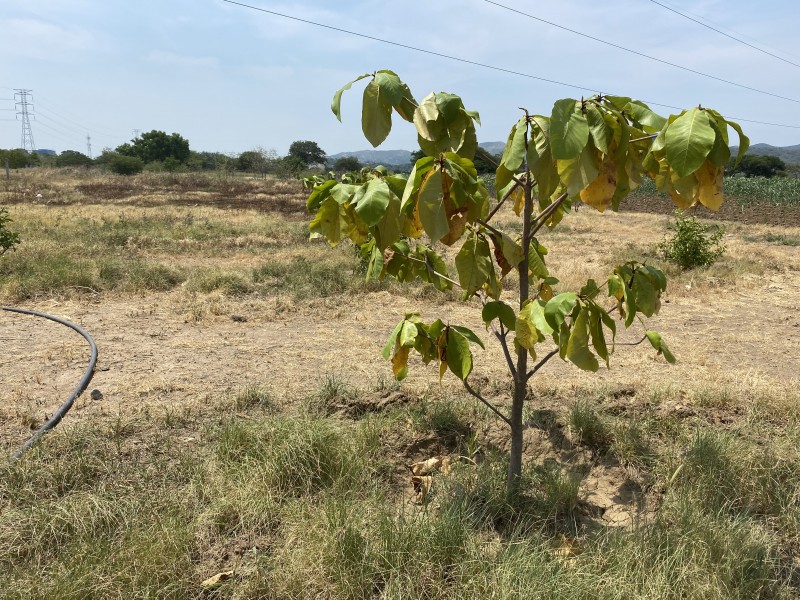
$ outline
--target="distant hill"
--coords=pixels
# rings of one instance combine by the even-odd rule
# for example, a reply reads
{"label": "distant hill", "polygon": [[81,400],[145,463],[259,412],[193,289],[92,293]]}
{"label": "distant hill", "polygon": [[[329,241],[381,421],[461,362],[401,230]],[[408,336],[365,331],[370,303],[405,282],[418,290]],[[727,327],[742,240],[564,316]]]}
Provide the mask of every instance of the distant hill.
{"label": "distant hill", "polygon": [[345,152],[334,154],[327,157],[329,163],[335,162],[337,159],[351,156],[357,158],[361,163],[371,165],[400,166],[409,166],[410,162],[411,152],[407,150],[369,150],[364,150]]}
{"label": "distant hill", "polygon": [[[410,167],[411,151],[405,150],[374,150],[369,149],[365,150],[343,152],[327,156],[329,165],[341,157],[347,157],[351,156],[357,158],[361,163],[369,165],[378,165]],[[492,154],[501,154],[505,145],[505,142],[484,142],[479,145]]]}
{"label": "distant hill", "polygon": [[491,154],[496,155],[502,155],[503,151],[505,147],[505,142],[501,142],[483,142],[478,145]]}
{"label": "distant hill", "polygon": [[[800,145],[796,145],[783,147],[778,147],[763,143],[759,143],[750,146],[746,154],[760,156],[776,156],[788,164],[800,164]],[[734,156],[738,150],[738,145],[730,148]]]}
{"label": "distant hill", "polygon": [[[368,150],[344,152],[328,156],[329,163],[346,156],[354,156],[362,163],[372,165],[380,165],[404,167],[410,167],[411,152],[407,150]],[[767,155],[777,156],[787,164],[800,164],[800,144],[786,147],[778,147],[762,143],[751,145],[747,154],[760,156]],[[483,142],[479,145],[492,154],[502,154],[505,142]],[[730,148],[734,156],[739,148],[735,146]]]}

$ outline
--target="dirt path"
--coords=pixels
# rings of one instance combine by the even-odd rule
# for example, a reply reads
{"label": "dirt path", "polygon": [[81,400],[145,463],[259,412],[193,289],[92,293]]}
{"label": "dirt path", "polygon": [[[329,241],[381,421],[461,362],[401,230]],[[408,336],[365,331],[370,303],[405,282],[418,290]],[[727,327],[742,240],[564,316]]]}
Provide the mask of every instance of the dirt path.
{"label": "dirt path", "polygon": [[[65,422],[129,413],[144,409],[178,413],[184,408],[213,401],[249,383],[268,383],[276,392],[279,400],[290,405],[318,388],[326,372],[335,372],[356,385],[369,388],[381,374],[390,376],[388,365],[378,354],[392,325],[408,310],[419,306],[426,318],[444,317],[484,332],[471,307],[433,304],[406,298],[394,298],[383,290],[358,297],[347,296],[311,304],[275,320],[261,319],[255,311],[244,323],[222,314],[193,324],[175,310],[165,294],[133,299],[105,299],[101,302],[50,302],[28,307],[61,316],[85,327],[97,341],[100,357],[91,387],[102,390],[104,397],[96,402],[83,393]],[[800,367],[800,280],[790,273],[769,275],[766,288],[747,287],[722,300],[709,312],[706,299],[685,295],[667,301],[654,324],[668,339],[680,362],[674,366],[667,365],[646,348],[620,348],[610,371],[601,371],[600,380],[619,385],[650,383],[681,388],[727,381],[757,381],[769,385],[797,384]],[[62,402],[78,381],[89,359],[86,341],[66,327],[44,320],[1,311],[0,316],[0,371],[4,375],[0,396],[0,435],[4,446],[18,444]],[[541,380],[541,385],[555,384],[562,373],[574,384],[589,383],[591,376],[554,359]],[[504,377],[500,350],[490,342],[485,356],[476,356],[476,375]],[[413,368],[407,384],[412,390],[438,384],[434,368]]]}

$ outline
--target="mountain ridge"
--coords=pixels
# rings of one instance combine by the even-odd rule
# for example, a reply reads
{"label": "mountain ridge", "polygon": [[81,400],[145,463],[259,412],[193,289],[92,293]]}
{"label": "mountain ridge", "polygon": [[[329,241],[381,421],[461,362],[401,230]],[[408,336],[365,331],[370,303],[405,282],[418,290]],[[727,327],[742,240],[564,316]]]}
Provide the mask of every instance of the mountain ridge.
{"label": "mountain ridge", "polygon": [[[402,149],[392,150],[381,150],[368,149],[356,151],[342,152],[327,156],[329,163],[343,157],[353,156],[363,163],[370,165],[378,165],[410,167],[411,151]],[[800,164],[800,144],[789,146],[779,147],[764,143],[757,143],[749,147],[747,154],[760,156],[767,155],[776,156],[788,164]],[[496,142],[483,142],[478,144],[491,154],[501,154],[506,143],[498,141]],[[738,146],[732,146],[731,151],[734,156],[738,150]]]}

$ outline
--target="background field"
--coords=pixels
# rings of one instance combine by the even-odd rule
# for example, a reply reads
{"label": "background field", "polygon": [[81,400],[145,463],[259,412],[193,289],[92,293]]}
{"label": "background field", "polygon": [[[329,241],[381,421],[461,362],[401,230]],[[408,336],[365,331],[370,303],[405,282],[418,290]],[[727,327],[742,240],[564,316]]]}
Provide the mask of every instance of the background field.
{"label": "background field", "polygon": [[[59,429],[19,463],[0,461],[0,587],[5,597],[321,597],[764,598],[797,596],[800,541],[800,465],[798,417],[800,354],[800,233],[797,196],[785,191],[743,192],[725,205],[741,222],[725,221],[727,254],[710,268],[682,273],[660,261],[654,247],[668,232],[669,216],[638,211],[669,211],[665,200],[640,194],[617,215],[581,210],[540,240],[564,262],[557,275],[565,286],[602,275],[621,259],[644,258],[667,270],[672,279],[656,323],[680,361],[671,367],[644,348],[619,347],[610,371],[590,377],[563,363],[550,364],[531,390],[526,436],[527,492],[514,504],[503,498],[505,429],[450,381],[415,363],[408,379],[398,386],[378,353],[394,323],[410,309],[484,331],[474,308],[422,284],[364,283],[352,245],[332,249],[308,236],[303,192],[296,183],[187,174],[148,174],[131,178],[36,170],[15,175],[0,188],[0,205],[8,206],[23,245],[0,261],[0,302],[67,317],[93,333],[101,356],[92,384],[103,392],[101,401],[83,395]],[[85,342],[61,326],[4,312],[0,314],[0,450],[9,456],[65,398],[86,366]],[[490,343],[476,357],[474,384],[502,404],[510,393],[499,348]],[[437,470],[423,499],[411,483],[409,465],[437,456],[453,467]],[[211,592],[199,585],[208,576],[233,570],[233,575]]]}

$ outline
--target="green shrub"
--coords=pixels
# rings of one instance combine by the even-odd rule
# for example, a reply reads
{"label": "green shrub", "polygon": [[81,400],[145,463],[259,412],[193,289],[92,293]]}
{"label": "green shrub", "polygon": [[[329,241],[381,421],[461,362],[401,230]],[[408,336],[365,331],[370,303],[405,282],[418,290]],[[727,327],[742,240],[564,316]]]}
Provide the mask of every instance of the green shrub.
{"label": "green shrub", "polygon": [[109,167],[112,172],[122,175],[134,175],[142,172],[144,168],[144,163],[140,158],[120,155],[116,155],[109,161]]}
{"label": "green shrub", "polygon": [[687,217],[680,211],[676,211],[675,218],[674,235],[658,244],[658,250],[665,259],[677,264],[681,269],[686,270],[702,266],[707,266],[715,262],[726,251],[722,238],[724,234],[724,229],[717,226],[706,226],[700,223],[693,217]]}
{"label": "green shrub", "polygon": [[19,234],[11,231],[7,228],[7,224],[12,221],[6,208],[0,208],[0,257],[7,251],[15,248],[19,243]]}

